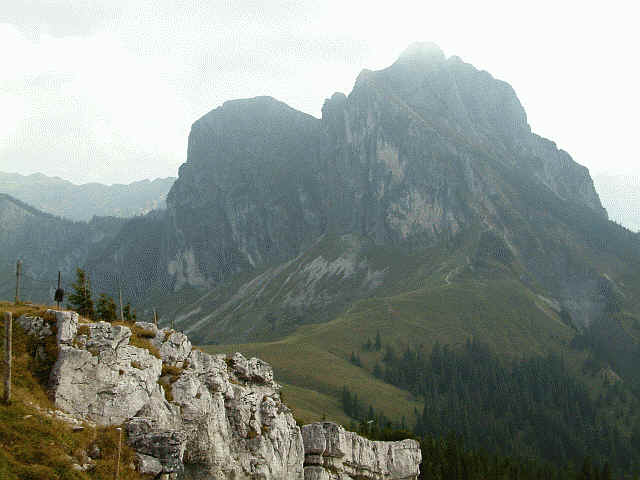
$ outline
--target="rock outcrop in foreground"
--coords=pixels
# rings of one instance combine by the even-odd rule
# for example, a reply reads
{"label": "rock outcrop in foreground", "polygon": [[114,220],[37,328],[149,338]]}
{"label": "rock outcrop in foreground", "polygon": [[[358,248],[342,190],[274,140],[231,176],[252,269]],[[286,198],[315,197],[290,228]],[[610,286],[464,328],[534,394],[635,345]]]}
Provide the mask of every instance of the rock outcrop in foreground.
{"label": "rock outcrop in foreground", "polygon": [[48,319],[22,316],[17,321],[26,331],[43,339],[55,334],[59,353],[50,377],[52,394],[56,407],[80,419],[103,425],[125,425],[129,444],[137,451],[139,470],[159,478],[214,479],[348,480],[354,478],[372,480],[417,479],[421,457],[419,444],[411,439],[399,442],[376,442],[367,440],[332,423],[320,423],[298,427],[291,412],[282,401],[270,366],[257,358],[246,359],[239,352],[232,355],[210,355],[193,348],[187,336],[173,330],[157,328],[154,324],[139,322],[132,326],[116,325],[104,322],[82,323],[74,312],[49,311]]}
{"label": "rock outcrop in foreground", "polygon": [[346,431],[342,426],[329,422],[306,425],[301,428],[305,451],[305,480],[339,480],[352,478],[377,480],[396,479],[416,479],[419,473],[419,465],[421,461],[421,451],[416,441],[409,439],[395,442],[373,441],[364,438],[352,432]]}

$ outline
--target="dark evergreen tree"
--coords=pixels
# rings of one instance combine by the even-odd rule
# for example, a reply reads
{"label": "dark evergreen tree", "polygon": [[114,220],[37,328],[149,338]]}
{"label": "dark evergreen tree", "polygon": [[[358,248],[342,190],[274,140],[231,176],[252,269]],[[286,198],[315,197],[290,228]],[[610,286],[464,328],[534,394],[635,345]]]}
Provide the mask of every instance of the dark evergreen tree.
{"label": "dark evergreen tree", "polygon": [[380,331],[378,330],[376,334],[375,344],[374,347],[376,351],[380,351],[382,347],[382,345]]}
{"label": "dark evergreen tree", "polygon": [[135,322],[137,317],[135,310],[132,309],[130,303],[128,303],[124,305],[123,310],[123,316],[125,321],[128,322]]}
{"label": "dark evergreen tree", "polygon": [[[374,374],[382,372],[382,379],[424,399],[423,410],[416,415],[415,433],[421,435],[431,435],[441,439],[453,431],[471,448],[484,448],[493,454],[515,456],[522,454],[531,455],[561,467],[572,461],[579,467],[568,478],[575,478],[579,475],[591,475],[596,478],[606,462],[613,478],[620,471],[631,471],[634,459],[640,458],[640,426],[632,430],[630,437],[621,432],[621,425],[633,425],[639,419],[640,403],[624,383],[606,385],[599,401],[592,399],[586,386],[567,369],[562,358],[552,355],[519,360],[507,360],[492,353],[487,346],[473,340],[458,348],[435,344],[430,355],[423,355],[417,350],[406,348],[401,355],[396,354],[391,345],[385,345],[384,365],[374,366]],[[451,466],[451,472],[465,476],[465,465]],[[590,455],[592,468],[582,469],[584,459]]]}
{"label": "dark evergreen tree", "polygon": [[88,276],[84,270],[80,268],[77,268],[76,275],[76,282],[72,283],[73,292],[68,297],[71,309],[75,310],[79,314],[84,317],[89,319],[93,319],[95,315]]}
{"label": "dark evergreen tree", "polygon": [[116,306],[115,302],[112,297],[107,296],[106,294],[102,293],[99,298],[96,307],[96,316],[98,320],[110,322],[116,321],[117,317]]}
{"label": "dark evergreen tree", "polygon": [[360,358],[358,354],[352,351],[350,359],[351,363],[359,367],[361,367],[362,366]]}

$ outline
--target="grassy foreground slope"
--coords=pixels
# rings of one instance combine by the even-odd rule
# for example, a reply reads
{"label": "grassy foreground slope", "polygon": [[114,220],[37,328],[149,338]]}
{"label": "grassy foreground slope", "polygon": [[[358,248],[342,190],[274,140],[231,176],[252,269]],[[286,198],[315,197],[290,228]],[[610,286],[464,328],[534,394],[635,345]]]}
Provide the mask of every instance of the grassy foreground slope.
{"label": "grassy foreground slope", "polygon": [[[12,403],[8,407],[0,402],[0,478],[4,480],[63,480],[114,479],[119,432],[113,427],[95,427],[85,424],[81,431],[73,431],[70,425],[50,414],[56,409],[47,395],[46,386],[52,361],[39,360],[33,355],[36,346],[31,338],[24,333],[14,320],[13,329],[13,376]],[[15,318],[23,314],[44,315],[47,307],[39,305],[16,305],[6,302],[0,302],[0,338],[2,359],[4,359],[4,311],[11,311]],[[124,480],[136,480],[145,478],[130,468],[134,457],[133,451],[127,447],[123,437],[120,471],[120,478]],[[72,465],[87,463],[87,451],[96,447],[100,449],[101,457],[95,461],[95,468],[87,473],[75,470]],[[49,359],[57,353],[55,343],[51,341],[44,346]],[[4,375],[4,360],[0,371]]]}

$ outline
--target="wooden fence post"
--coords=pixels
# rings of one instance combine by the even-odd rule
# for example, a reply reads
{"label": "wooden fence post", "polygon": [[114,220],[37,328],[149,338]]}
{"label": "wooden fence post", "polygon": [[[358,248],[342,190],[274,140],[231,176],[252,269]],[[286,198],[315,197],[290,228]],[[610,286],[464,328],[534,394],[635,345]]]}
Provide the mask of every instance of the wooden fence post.
{"label": "wooden fence post", "polygon": [[121,453],[122,433],[122,429],[123,428],[119,427],[115,429],[119,432],[119,440],[118,445],[117,458],[115,474],[115,480],[118,480],[119,478],[120,461]]}
{"label": "wooden fence post", "polygon": [[21,277],[22,263],[19,259],[16,265],[16,284],[15,299],[14,303],[17,304],[20,302],[20,283]]}
{"label": "wooden fence post", "polygon": [[11,402],[11,393],[12,347],[12,312],[5,312],[4,316],[5,326],[5,367],[4,390],[4,396],[3,401],[8,406]]}

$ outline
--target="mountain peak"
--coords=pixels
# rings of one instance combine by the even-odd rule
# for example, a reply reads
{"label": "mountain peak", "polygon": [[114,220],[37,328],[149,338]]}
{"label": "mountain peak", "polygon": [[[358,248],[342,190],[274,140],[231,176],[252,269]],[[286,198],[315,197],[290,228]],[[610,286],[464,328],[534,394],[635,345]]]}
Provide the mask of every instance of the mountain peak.
{"label": "mountain peak", "polygon": [[432,42],[414,42],[402,52],[396,63],[408,63],[419,64],[437,62],[445,61],[445,55],[441,48],[436,44]]}

